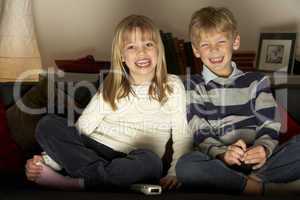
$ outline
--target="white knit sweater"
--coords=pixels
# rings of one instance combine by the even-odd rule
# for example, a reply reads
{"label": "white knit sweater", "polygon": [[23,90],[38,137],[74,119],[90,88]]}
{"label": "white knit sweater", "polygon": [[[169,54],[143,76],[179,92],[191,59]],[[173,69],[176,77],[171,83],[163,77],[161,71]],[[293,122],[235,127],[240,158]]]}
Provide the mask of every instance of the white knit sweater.
{"label": "white knit sweater", "polygon": [[148,94],[149,84],[137,86],[132,86],[136,95],[129,94],[129,96],[120,100],[117,104],[117,110],[113,111],[110,105],[103,100],[102,94],[97,93],[91,100],[76,123],[76,126],[81,133],[87,135],[91,138],[117,151],[127,153],[136,149],[147,149],[151,150],[161,157],[162,157],[165,151],[165,146],[172,133],[173,145],[173,159],[167,175],[175,175],[175,166],[178,159],[184,154],[192,150],[192,137],[187,133],[186,106],[186,97],[184,87],[180,79],[174,75],[169,75],[168,80],[173,89],[173,93],[168,96],[168,101],[162,105],[157,101],[150,98]]}

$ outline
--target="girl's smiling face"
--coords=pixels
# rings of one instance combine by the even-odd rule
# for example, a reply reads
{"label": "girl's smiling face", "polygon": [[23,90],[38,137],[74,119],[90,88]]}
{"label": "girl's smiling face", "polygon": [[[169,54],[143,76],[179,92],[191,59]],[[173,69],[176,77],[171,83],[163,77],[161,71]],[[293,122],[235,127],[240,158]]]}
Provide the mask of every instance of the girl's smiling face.
{"label": "girl's smiling face", "polygon": [[155,74],[156,66],[157,66],[158,52],[157,44],[153,40],[150,33],[144,32],[139,28],[135,28],[126,34],[124,38],[124,42],[122,54],[122,61],[125,62],[129,70],[130,77],[133,84],[142,84],[152,80]]}

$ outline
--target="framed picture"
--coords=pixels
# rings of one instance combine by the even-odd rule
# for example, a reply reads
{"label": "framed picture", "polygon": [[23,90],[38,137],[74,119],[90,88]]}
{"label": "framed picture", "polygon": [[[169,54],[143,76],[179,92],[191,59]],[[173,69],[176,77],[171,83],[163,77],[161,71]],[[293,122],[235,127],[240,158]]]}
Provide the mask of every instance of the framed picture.
{"label": "framed picture", "polygon": [[260,38],[256,64],[258,70],[262,71],[266,71],[270,72],[279,71],[291,73],[293,70],[295,47],[296,33],[261,33]]}

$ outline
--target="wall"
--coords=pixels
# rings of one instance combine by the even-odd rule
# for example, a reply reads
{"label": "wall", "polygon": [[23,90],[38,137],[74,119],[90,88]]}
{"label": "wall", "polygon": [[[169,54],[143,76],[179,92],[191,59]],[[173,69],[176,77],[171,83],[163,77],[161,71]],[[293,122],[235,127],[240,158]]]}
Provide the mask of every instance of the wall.
{"label": "wall", "polygon": [[[171,32],[176,36],[188,40],[187,28],[191,14],[196,10],[204,6],[212,5],[215,6],[225,6],[232,10],[237,19],[242,39],[241,49],[246,50],[256,50],[258,45],[259,33],[263,31],[295,31],[300,32],[300,16],[299,14],[300,4],[299,0],[228,0],[132,0],[33,0],[36,29],[43,61],[44,67],[53,66],[53,60],[61,58],[77,58],[85,55],[89,53],[94,55],[98,59],[110,59],[110,47],[114,28],[121,19],[126,16],[133,13],[138,14],[143,14],[153,19],[162,30]],[[300,55],[300,43],[298,39],[297,46],[297,54]]]}

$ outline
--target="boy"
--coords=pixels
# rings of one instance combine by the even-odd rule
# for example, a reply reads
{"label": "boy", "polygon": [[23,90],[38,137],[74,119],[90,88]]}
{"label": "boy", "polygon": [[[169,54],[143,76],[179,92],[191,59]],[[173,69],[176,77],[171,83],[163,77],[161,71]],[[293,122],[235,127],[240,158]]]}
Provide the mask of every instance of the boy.
{"label": "boy", "polygon": [[[294,138],[282,147],[277,147],[280,127],[280,122],[275,120],[276,104],[271,92],[268,78],[256,72],[246,73],[240,71],[231,59],[233,50],[237,50],[240,45],[240,36],[237,31],[236,22],[232,13],[227,8],[220,8],[206,7],[194,13],[192,17],[189,29],[194,55],[202,60],[203,64],[202,76],[198,75],[193,76],[186,84],[187,89],[188,103],[187,115],[191,132],[194,136],[194,141],[197,151],[182,157],[178,162],[176,167],[178,179],[187,187],[212,188],[230,192],[239,192],[247,194],[260,194],[287,187],[287,184],[274,184],[292,181],[300,178],[300,137]],[[300,184],[296,182],[288,184],[289,191],[295,188]]]}

